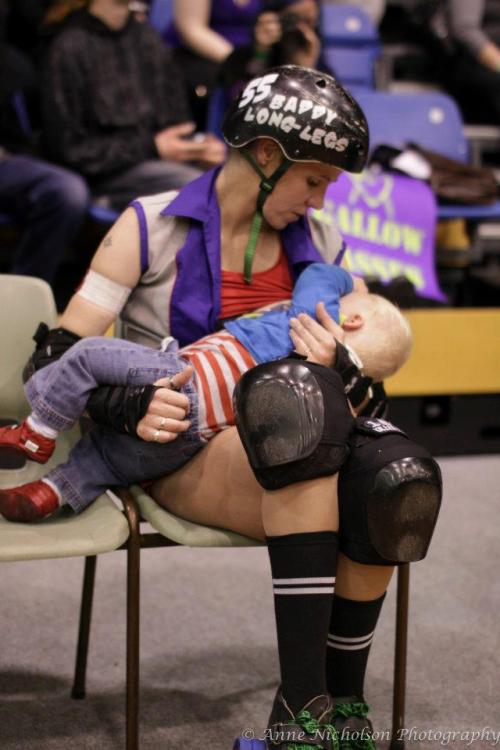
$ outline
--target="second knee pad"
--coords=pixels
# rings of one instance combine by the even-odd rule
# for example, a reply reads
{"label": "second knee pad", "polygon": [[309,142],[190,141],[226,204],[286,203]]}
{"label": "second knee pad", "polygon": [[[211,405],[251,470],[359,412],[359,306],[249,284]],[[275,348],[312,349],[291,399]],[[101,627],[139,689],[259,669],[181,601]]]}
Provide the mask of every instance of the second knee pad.
{"label": "second knee pad", "polygon": [[437,463],[425,449],[409,440],[406,435],[389,423],[376,419],[359,419],[351,441],[351,454],[339,477],[340,547],[347,556],[360,563],[389,565],[417,561],[424,558],[430,544],[440,508],[442,492],[441,472]]}
{"label": "second knee pad", "polygon": [[235,419],[239,434],[256,478],[265,489],[272,490],[313,478],[335,474],[343,464],[349,452],[348,441],[354,422],[345,396],[343,383],[338,373],[328,368],[304,360],[287,358],[257,366],[245,373],[237,385],[234,394]]}

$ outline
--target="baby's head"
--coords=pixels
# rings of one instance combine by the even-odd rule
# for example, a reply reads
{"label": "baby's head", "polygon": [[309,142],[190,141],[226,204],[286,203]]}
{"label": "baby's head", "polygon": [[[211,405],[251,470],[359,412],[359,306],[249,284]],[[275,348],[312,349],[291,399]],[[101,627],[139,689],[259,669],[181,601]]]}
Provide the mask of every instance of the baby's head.
{"label": "baby's head", "polygon": [[344,343],[353,349],[362,360],[364,373],[375,381],[380,381],[395,373],[408,359],[412,345],[412,335],[409,323],[397,307],[381,296],[359,292],[353,292],[340,298],[341,323],[345,333]]}

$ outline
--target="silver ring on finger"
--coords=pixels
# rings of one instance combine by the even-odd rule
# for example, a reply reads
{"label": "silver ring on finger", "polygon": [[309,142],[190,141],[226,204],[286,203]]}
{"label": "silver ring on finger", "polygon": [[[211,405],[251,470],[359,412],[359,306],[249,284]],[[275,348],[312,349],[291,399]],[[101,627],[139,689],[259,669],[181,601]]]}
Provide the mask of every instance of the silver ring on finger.
{"label": "silver ring on finger", "polygon": [[158,426],[158,430],[162,431],[161,430],[163,427],[166,421],[166,417],[164,417],[162,416],[159,421]]}
{"label": "silver ring on finger", "polygon": [[156,429],[153,434],[153,441],[157,442],[159,438],[161,431],[162,430]]}

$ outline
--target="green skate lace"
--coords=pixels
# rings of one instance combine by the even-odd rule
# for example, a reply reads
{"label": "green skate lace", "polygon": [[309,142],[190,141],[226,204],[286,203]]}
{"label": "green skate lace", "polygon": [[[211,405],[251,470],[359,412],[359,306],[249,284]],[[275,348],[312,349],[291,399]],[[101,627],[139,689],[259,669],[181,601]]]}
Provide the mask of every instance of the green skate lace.
{"label": "green skate lace", "polygon": [[[342,703],[335,705],[332,719],[339,718],[346,719],[352,717],[367,718],[369,710],[369,706],[362,701],[357,703]],[[361,739],[341,739],[339,750],[377,750],[376,746],[371,738],[362,737]]]}
{"label": "green skate lace", "polygon": [[[295,721],[309,734],[314,735],[320,731],[324,735],[328,734],[329,740],[331,743],[331,750],[342,750],[339,743],[337,730],[332,724],[320,724],[318,720],[308,711],[303,711],[296,717]],[[287,750],[311,750],[311,744],[287,744]],[[326,746],[320,745],[317,750],[326,750]]]}

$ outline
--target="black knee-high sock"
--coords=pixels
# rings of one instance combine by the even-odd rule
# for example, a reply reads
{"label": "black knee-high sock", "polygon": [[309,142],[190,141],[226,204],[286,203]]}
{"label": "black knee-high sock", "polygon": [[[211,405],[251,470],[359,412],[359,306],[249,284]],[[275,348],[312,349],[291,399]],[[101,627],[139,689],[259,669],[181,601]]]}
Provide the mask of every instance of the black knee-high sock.
{"label": "black knee-high sock", "polygon": [[363,697],[365,673],[371,644],[378,619],[385,595],[373,601],[357,601],[345,599],[337,595],[334,595],[327,646],[327,683],[329,691],[333,697],[352,696]]}
{"label": "black knee-high sock", "polygon": [[326,641],[333,597],[338,547],[338,535],[331,530],[311,533],[295,534],[267,538],[273,581],[273,588],[283,695],[294,712],[298,712],[311,698],[326,693]]}

